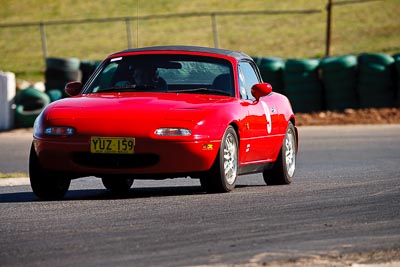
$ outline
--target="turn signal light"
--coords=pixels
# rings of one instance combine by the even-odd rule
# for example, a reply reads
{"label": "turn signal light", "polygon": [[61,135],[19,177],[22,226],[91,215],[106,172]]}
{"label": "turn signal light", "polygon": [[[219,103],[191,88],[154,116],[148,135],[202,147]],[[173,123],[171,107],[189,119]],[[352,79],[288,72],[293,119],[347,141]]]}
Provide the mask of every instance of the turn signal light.
{"label": "turn signal light", "polygon": [[189,136],[191,135],[191,131],[189,129],[181,128],[160,128],[155,131],[155,133],[156,135],[161,136]]}
{"label": "turn signal light", "polygon": [[69,136],[74,134],[75,132],[74,128],[68,127],[48,127],[50,128],[46,128],[44,133],[47,135],[64,136]]}

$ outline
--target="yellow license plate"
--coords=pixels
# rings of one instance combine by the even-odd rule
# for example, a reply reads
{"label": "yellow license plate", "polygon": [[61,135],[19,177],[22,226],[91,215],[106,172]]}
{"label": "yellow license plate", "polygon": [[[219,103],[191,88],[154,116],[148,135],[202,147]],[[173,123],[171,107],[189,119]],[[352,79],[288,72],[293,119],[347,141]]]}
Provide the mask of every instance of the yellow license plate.
{"label": "yellow license plate", "polygon": [[131,138],[109,137],[91,137],[90,143],[90,147],[91,153],[96,153],[117,154],[134,154],[135,138]]}

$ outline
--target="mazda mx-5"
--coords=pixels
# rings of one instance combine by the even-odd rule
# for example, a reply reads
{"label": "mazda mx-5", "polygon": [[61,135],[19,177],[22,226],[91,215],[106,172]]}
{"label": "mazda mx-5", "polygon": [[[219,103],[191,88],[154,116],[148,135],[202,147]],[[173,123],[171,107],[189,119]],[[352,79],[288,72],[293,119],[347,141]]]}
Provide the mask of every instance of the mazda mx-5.
{"label": "mazda mx-5", "polygon": [[228,192],[233,190],[240,174],[262,173],[266,184],[290,184],[295,173],[298,138],[295,118],[289,100],[283,95],[273,92],[270,84],[263,82],[258,69],[251,57],[240,52],[211,48],[187,46],[161,46],[126,50],[107,56],[84,86],[79,82],[68,83],[64,90],[71,96],[49,104],[38,117],[34,126],[33,141],[30,154],[29,172],[32,190],[40,199],[61,199],[69,189],[71,180],[82,177],[93,176],[101,178],[105,188],[118,193],[129,191],[134,179],[160,179],[182,177],[198,178],[205,192]]}

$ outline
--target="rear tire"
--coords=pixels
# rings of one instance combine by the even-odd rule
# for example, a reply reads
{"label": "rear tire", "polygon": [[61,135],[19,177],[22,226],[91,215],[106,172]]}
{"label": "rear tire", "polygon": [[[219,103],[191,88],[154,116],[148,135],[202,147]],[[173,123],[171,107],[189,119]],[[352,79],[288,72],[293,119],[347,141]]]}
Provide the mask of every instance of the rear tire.
{"label": "rear tire", "polygon": [[30,154],[29,167],[29,171],[31,187],[33,191],[36,196],[43,200],[57,200],[62,199],[68,190],[70,185],[71,179],[64,177],[62,173],[53,172],[45,170],[41,166],[35,151],[33,144],[32,143]]}
{"label": "rear tire", "polygon": [[131,187],[134,181],[134,179],[133,178],[119,177],[102,177],[102,182],[106,189],[107,189],[114,193],[127,193]]}
{"label": "rear tire", "polygon": [[225,132],[216,160],[212,169],[209,174],[205,176],[200,178],[200,182],[203,189],[208,193],[223,193],[232,191],[235,187],[236,182],[238,174],[238,140],[237,135],[235,131],[232,126],[229,126]]}
{"label": "rear tire", "polygon": [[296,166],[297,144],[296,133],[293,124],[289,122],[284,140],[279,154],[277,160],[274,165],[272,169],[266,170],[263,173],[263,178],[267,185],[277,185],[290,184],[294,175]]}

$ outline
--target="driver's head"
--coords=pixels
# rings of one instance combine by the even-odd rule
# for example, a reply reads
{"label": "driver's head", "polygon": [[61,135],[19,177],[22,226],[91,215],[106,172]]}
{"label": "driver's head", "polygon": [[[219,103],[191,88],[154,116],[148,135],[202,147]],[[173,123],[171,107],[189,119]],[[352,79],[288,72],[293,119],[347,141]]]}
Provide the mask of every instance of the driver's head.
{"label": "driver's head", "polygon": [[158,75],[155,67],[149,66],[138,66],[134,68],[134,70],[133,77],[136,85],[146,85],[151,84],[157,81],[158,77]]}

